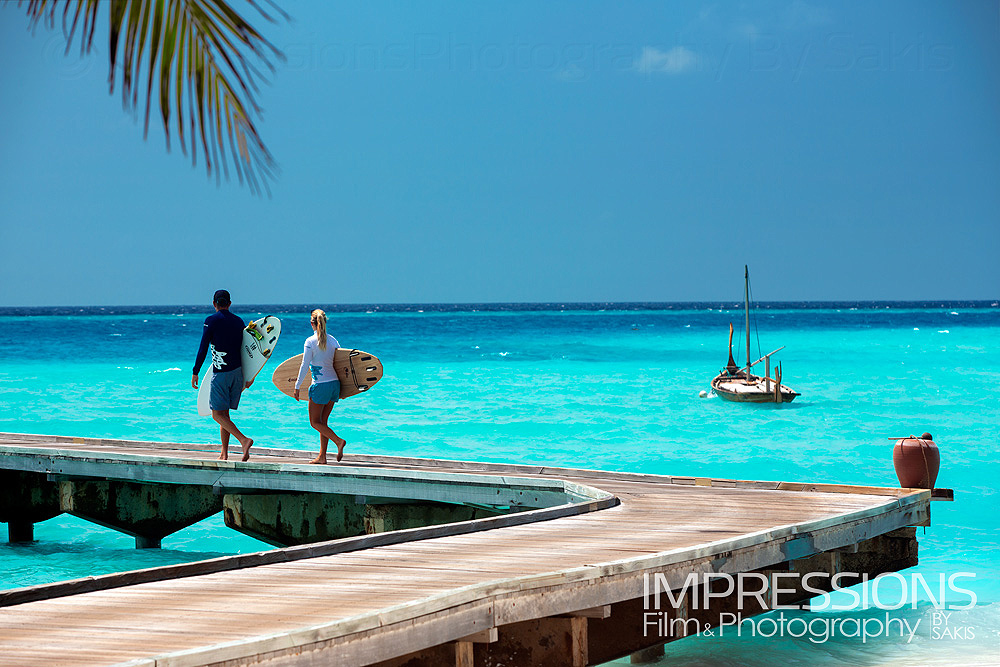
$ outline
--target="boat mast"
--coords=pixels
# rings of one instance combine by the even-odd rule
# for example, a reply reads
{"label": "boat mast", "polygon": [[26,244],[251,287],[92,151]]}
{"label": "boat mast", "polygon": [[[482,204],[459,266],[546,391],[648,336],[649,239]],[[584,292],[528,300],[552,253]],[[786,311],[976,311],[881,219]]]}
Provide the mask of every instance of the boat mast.
{"label": "boat mast", "polygon": [[746,334],[747,354],[746,359],[747,367],[746,371],[747,381],[749,381],[751,372],[750,361],[750,352],[751,348],[750,333],[749,300],[749,285],[748,266],[745,264],[745,302],[746,324]]}

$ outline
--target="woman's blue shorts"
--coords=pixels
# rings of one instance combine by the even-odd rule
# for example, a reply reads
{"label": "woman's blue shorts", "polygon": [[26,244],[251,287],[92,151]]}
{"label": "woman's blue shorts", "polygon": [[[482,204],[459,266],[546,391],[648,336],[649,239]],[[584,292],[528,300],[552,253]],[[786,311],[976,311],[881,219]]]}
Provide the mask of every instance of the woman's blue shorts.
{"label": "woman's blue shorts", "polygon": [[341,386],[339,380],[325,382],[312,384],[309,388],[309,400],[320,405],[325,405],[338,400]]}

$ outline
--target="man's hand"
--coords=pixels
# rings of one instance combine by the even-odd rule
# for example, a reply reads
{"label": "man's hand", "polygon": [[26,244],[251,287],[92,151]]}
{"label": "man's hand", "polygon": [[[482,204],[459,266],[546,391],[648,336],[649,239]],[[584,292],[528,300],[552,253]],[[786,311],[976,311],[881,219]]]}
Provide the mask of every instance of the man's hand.
{"label": "man's hand", "polygon": [[193,388],[197,389],[198,387],[198,377],[195,373],[192,376],[192,381],[191,383]]}
{"label": "man's hand", "polygon": [[250,388],[254,381],[252,378],[251,380],[245,383],[245,389],[246,389]]}
{"label": "man's hand", "polygon": [[296,388],[294,391],[294,397],[296,401],[300,400],[300,390]]}

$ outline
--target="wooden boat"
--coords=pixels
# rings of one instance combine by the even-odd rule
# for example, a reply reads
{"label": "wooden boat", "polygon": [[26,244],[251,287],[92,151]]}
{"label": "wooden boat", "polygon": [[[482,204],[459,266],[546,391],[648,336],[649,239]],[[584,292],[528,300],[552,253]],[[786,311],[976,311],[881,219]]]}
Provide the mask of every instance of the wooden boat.
{"label": "wooden boat", "polygon": [[[759,403],[781,403],[790,402],[800,394],[781,383],[782,375],[780,363],[776,366],[774,379],[770,378],[770,357],[785,347],[781,347],[750,363],[750,296],[748,267],[745,266],[745,295],[747,362],[745,367],[737,366],[732,355],[733,326],[730,322],[729,341],[729,358],[727,366],[711,381],[711,387],[719,397],[729,401]],[[765,365],[765,371],[763,376],[754,375],[751,371],[753,367],[763,361]]]}

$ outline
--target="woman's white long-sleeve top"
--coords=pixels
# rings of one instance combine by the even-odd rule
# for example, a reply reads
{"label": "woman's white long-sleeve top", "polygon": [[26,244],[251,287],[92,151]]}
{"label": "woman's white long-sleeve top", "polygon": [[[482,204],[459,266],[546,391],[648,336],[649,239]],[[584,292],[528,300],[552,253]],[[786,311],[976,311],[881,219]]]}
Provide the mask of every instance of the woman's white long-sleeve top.
{"label": "woman's white long-sleeve top", "polygon": [[334,353],[339,346],[337,339],[327,333],[326,350],[320,349],[317,335],[315,334],[304,341],[303,358],[296,383],[295,388],[300,389],[307,372],[312,372],[313,383],[319,383],[333,381],[338,379],[333,364]]}

